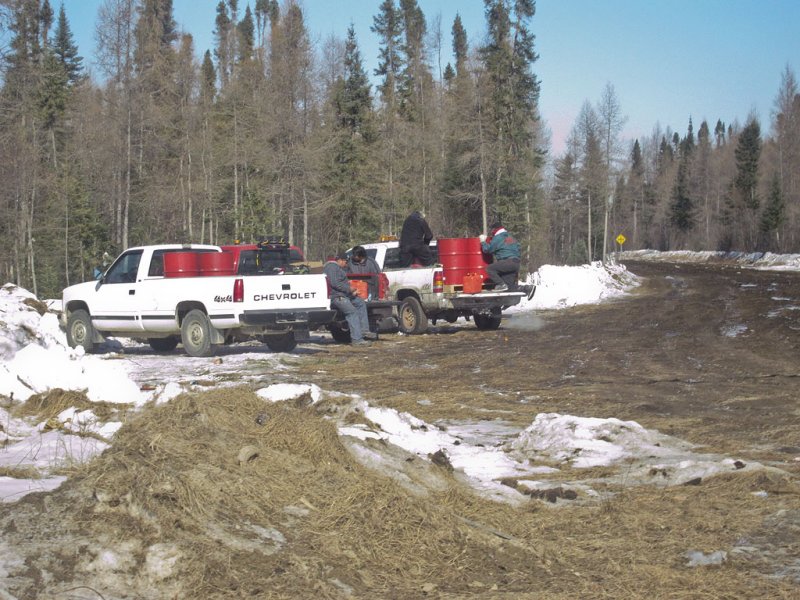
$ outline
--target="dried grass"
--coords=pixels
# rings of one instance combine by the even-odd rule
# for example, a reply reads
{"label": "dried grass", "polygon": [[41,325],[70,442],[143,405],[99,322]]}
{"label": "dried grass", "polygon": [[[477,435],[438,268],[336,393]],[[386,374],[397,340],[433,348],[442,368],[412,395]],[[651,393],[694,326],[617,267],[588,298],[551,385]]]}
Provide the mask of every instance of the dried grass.
{"label": "dried grass", "polygon": [[126,413],[131,407],[130,405],[105,402],[91,402],[84,392],[55,388],[45,392],[33,395],[24,402],[12,408],[12,413],[19,418],[28,417],[35,417],[41,421],[46,421],[56,416],[66,409],[73,407],[79,410],[91,410],[101,421],[108,421],[118,419],[121,413]]}
{"label": "dried grass", "polygon": [[[69,486],[50,495],[50,505],[63,501],[63,527],[91,538],[137,540],[134,556],[142,573],[147,548],[157,543],[173,543],[182,554],[177,573],[162,585],[178,586],[180,596],[210,598],[380,597],[505,598],[683,598],[794,597],[798,589],[789,582],[758,576],[745,563],[730,561],[718,567],[688,569],[683,554],[691,549],[707,552],[730,547],[739,537],[758,528],[780,506],[798,506],[797,483],[791,477],[765,472],[737,473],[674,489],[630,489],[595,504],[551,504],[534,498],[519,508],[482,499],[453,479],[445,491],[413,494],[390,478],[357,463],[342,443],[330,418],[334,401],[308,407],[306,402],[270,404],[243,388],[182,395],[165,405],[145,408],[118,432],[114,446],[72,478]],[[128,593],[148,595],[153,590],[134,578]],[[776,496],[768,503],[750,493],[760,489]],[[251,459],[240,462],[240,449],[252,446]]]}

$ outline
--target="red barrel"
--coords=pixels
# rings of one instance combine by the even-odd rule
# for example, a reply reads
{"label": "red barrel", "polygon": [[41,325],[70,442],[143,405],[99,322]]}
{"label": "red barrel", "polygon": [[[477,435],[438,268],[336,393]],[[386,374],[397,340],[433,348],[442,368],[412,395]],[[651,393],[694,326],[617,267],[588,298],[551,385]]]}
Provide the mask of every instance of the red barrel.
{"label": "red barrel", "polygon": [[234,254],[231,252],[206,252],[199,254],[199,270],[201,276],[214,276],[235,275],[234,260]]}
{"label": "red barrel", "polygon": [[439,261],[443,266],[444,285],[463,285],[464,277],[467,273],[475,273],[483,279],[489,278],[484,268],[491,262],[482,252],[480,241],[477,237],[472,238],[451,238],[439,239],[437,242]]}
{"label": "red barrel", "polygon": [[168,252],[163,255],[164,269],[164,277],[194,277],[199,275],[199,254],[194,252]]}

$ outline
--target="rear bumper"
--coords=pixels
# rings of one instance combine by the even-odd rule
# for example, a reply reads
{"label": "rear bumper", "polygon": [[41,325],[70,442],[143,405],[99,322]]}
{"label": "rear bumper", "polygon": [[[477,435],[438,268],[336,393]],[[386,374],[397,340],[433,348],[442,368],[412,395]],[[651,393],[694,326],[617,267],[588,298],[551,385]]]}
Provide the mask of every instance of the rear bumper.
{"label": "rear bumper", "polygon": [[334,318],[336,314],[335,310],[318,309],[306,311],[274,311],[264,310],[244,311],[240,316],[240,321],[243,325],[252,326],[273,327],[277,329],[316,329],[330,323]]}
{"label": "rear bumper", "polygon": [[460,294],[448,297],[447,299],[455,310],[485,311],[494,308],[499,308],[504,309],[511,306],[517,305],[526,294],[523,292],[483,292],[474,294]]}

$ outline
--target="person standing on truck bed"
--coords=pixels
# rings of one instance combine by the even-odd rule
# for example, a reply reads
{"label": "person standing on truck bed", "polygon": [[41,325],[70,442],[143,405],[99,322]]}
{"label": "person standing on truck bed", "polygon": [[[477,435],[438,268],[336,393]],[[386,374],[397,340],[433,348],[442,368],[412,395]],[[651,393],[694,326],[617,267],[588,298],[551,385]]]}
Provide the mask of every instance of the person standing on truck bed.
{"label": "person standing on truck bed", "polygon": [[345,269],[349,260],[344,252],[338,252],[335,257],[324,265],[323,272],[326,276],[330,286],[331,307],[344,314],[350,331],[351,343],[355,345],[362,345],[368,343],[366,339],[377,339],[377,334],[369,332],[369,324],[366,304],[364,300],[358,297],[356,293],[351,287]]}
{"label": "person standing on truck bed", "polygon": [[355,246],[352,250],[351,255],[346,268],[347,272],[353,274],[364,274],[375,275],[368,280],[369,291],[369,297],[372,299],[378,299],[378,279],[377,275],[382,271],[376,261],[367,255],[366,249],[362,246]]}
{"label": "person standing on truck bed", "polygon": [[503,226],[499,220],[495,220],[490,226],[491,234],[488,238],[483,234],[479,235],[482,251],[487,254],[491,254],[494,261],[485,268],[490,278],[495,283],[494,292],[516,291],[523,291],[531,297],[534,286],[527,286],[519,287],[517,281],[520,268],[520,245]]}
{"label": "person standing on truck bed", "polygon": [[420,264],[426,266],[433,264],[433,257],[429,244],[433,237],[432,232],[421,211],[414,211],[405,220],[402,227],[399,243],[400,254],[399,267],[409,267],[415,260]]}

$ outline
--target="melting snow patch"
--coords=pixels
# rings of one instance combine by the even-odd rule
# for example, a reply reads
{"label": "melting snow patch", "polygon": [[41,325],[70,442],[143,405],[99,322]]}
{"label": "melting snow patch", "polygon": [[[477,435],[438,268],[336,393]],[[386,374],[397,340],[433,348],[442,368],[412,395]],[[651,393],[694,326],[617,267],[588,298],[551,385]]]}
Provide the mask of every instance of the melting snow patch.
{"label": "melting snow patch", "polygon": [[295,399],[305,394],[309,394],[311,399],[312,404],[318,402],[321,397],[321,390],[316,384],[300,384],[282,383],[280,384],[274,384],[267,387],[257,390],[256,394],[263,399],[270,402],[277,402]]}
{"label": "melting snow patch", "polygon": [[742,334],[746,333],[748,329],[746,325],[738,324],[733,325],[729,324],[721,327],[721,334],[726,337],[735,338]]}

